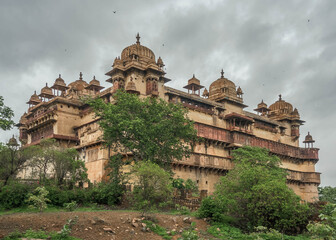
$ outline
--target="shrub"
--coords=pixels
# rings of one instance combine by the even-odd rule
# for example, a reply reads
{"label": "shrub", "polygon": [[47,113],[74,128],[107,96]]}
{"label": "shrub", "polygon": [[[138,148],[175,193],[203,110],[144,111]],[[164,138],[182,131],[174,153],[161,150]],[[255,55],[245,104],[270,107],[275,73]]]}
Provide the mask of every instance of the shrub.
{"label": "shrub", "polygon": [[197,216],[200,218],[210,218],[212,221],[217,222],[227,222],[230,218],[224,214],[227,212],[227,207],[226,209],[227,204],[227,200],[222,197],[220,201],[219,198],[214,198],[213,196],[209,196],[209,197],[204,198],[201,203],[201,205],[197,212]]}
{"label": "shrub", "polygon": [[25,199],[26,199],[28,194],[32,191],[33,186],[32,186],[25,184],[17,183],[13,183],[9,185],[7,185],[2,187],[0,191],[0,208],[9,209],[20,207],[26,205]]}
{"label": "shrub", "polygon": [[163,207],[164,204],[168,204],[172,194],[172,189],[171,182],[170,173],[166,171],[158,165],[154,163],[147,161],[142,161],[133,166],[132,174],[136,180],[134,185],[133,194],[132,194],[135,207],[144,211],[142,212],[144,213],[152,208]]}
{"label": "shrub", "polygon": [[249,231],[253,231],[254,227],[261,226],[275,229],[281,232],[292,233],[297,233],[305,229],[310,213],[309,207],[305,204],[300,204],[300,199],[286,184],[286,174],[285,170],[280,168],[280,159],[273,155],[269,155],[269,150],[248,146],[234,150],[233,154],[235,167],[225,176],[221,178],[214,195],[217,201],[225,206],[224,213],[236,218],[239,220],[239,226],[245,230]]}
{"label": "shrub", "polygon": [[321,220],[321,222],[319,222],[309,223],[307,227],[308,231],[310,235],[313,239],[328,239],[333,240],[331,239],[336,239],[336,204],[329,204],[328,203],[322,211],[322,212],[319,216]]}
{"label": "shrub", "polygon": [[72,191],[64,190],[63,190],[56,186],[52,185],[48,186],[46,186],[46,190],[49,192],[48,197],[50,199],[50,203],[55,206],[62,207],[64,206],[64,204],[69,202],[73,199],[73,195]]}
{"label": "shrub", "polygon": [[77,201],[71,201],[70,203],[66,203],[65,202],[64,207],[66,210],[71,212],[75,210],[78,206],[76,202]]}
{"label": "shrub", "polygon": [[33,204],[29,206],[35,208],[36,208],[41,212],[45,209],[47,208],[47,202],[51,202],[50,201],[46,196],[48,195],[48,191],[44,188],[46,187],[38,187],[35,189],[36,195],[31,194],[31,192],[28,196],[28,198],[27,202]]}

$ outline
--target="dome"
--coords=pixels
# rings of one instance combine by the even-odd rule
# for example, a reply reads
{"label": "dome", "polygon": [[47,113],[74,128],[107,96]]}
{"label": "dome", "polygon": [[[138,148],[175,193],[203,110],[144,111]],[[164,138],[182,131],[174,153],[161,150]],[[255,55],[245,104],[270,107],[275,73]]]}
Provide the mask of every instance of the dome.
{"label": "dome", "polygon": [[12,138],[9,139],[8,145],[11,146],[16,147],[20,145],[18,144],[16,139],[15,138],[13,134]]}
{"label": "dome", "polygon": [[51,88],[49,87],[48,86],[46,82],[46,86],[41,89],[41,92],[39,96],[47,98],[52,98],[54,95]]}
{"label": "dome", "polygon": [[54,85],[65,86],[66,86],[65,81],[61,78],[61,74],[59,74],[59,76],[55,81]]}
{"label": "dome", "polygon": [[95,75],[93,78],[89,83],[89,85],[93,85],[100,86],[100,82],[99,81],[95,79]]}
{"label": "dome", "polygon": [[192,84],[199,85],[200,85],[200,80],[196,78],[194,74],[193,73],[193,77],[192,78],[188,80],[188,85]]}
{"label": "dome", "polygon": [[152,50],[142,45],[140,45],[140,40],[139,42],[140,37],[138,33],[137,36],[137,42],[134,44],[125,48],[122,52],[121,55],[121,59],[124,63],[125,62],[138,58],[141,62],[142,61],[149,63],[154,63],[155,65],[155,56]]}
{"label": "dome", "polygon": [[311,143],[315,142],[309,132],[308,133],[305,138],[305,141],[302,142],[306,143]]}
{"label": "dome", "polygon": [[279,95],[279,100],[277,101],[271,105],[269,107],[271,111],[277,111],[279,110],[284,113],[291,113],[293,110],[293,106],[289,103],[283,100],[282,99],[281,95]]}
{"label": "dome", "polygon": [[80,91],[85,90],[83,89],[89,85],[86,81],[83,80],[82,76],[83,76],[82,72],[80,72],[80,76],[79,80],[77,80],[73,82],[68,85],[69,87],[78,91]]}
{"label": "dome", "polygon": [[267,108],[267,104],[263,102],[263,101],[262,99],[261,104],[260,102],[257,106],[258,109],[263,108]]}
{"label": "dome", "polygon": [[242,100],[238,100],[236,88],[235,84],[231,81],[224,77],[224,73],[222,69],[221,76],[221,77],[212,83],[209,88],[209,97],[210,99],[215,101],[219,101],[227,97],[229,97],[235,100],[241,101]]}
{"label": "dome", "polygon": [[36,93],[36,90],[32,96],[31,96],[29,101],[27,102],[33,104],[37,104],[41,102],[41,100]]}

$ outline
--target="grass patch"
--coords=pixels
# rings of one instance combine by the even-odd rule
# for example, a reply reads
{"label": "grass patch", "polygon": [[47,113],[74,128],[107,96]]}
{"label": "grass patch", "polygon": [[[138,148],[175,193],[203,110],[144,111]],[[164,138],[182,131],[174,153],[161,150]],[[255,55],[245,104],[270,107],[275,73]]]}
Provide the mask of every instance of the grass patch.
{"label": "grass patch", "polygon": [[150,230],[160,236],[164,239],[170,240],[171,238],[172,240],[172,235],[171,237],[168,233],[167,235],[167,230],[163,227],[158,225],[158,224],[153,223],[153,222],[148,220],[144,220],[143,223],[145,223]]}
{"label": "grass patch", "polygon": [[17,231],[10,234],[4,238],[2,239],[7,240],[19,240],[22,238],[29,238],[57,240],[62,240],[60,239],[67,240],[82,240],[80,239],[75,237],[69,236],[61,236],[59,233],[55,232],[51,232],[49,233],[41,230],[39,231],[35,231],[30,229],[22,233],[21,233]]}
{"label": "grass patch", "polygon": [[223,239],[244,240],[253,240],[257,239],[266,240],[307,240],[311,239],[303,235],[293,236],[289,236],[281,233],[273,229],[269,229],[262,227],[264,231],[255,232],[248,234],[244,233],[239,229],[235,227],[225,224],[215,223],[210,227],[208,229],[208,233],[209,233],[213,236],[219,239]]}

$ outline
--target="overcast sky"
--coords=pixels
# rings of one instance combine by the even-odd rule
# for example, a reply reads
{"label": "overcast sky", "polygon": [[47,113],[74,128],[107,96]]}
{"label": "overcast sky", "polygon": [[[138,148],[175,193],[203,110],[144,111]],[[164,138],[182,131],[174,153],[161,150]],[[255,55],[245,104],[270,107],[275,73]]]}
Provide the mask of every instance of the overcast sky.
{"label": "overcast sky", "polygon": [[[315,146],[320,148],[320,160],[316,166],[316,170],[322,173],[321,178],[322,186],[336,186],[335,130],[336,116],[335,106],[336,98],[336,0],[310,1],[306,0],[298,1],[240,1],[190,0],[164,1],[150,0],[142,1],[110,0],[90,1],[86,0],[30,1],[0,0],[0,96],[4,97],[6,105],[14,110],[16,123],[27,108],[26,103],[35,90],[39,93],[46,82],[51,86],[60,73],[67,84],[77,79],[81,70],[85,81],[90,81],[95,76],[105,87],[109,87],[104,74],[111,69],[114,58],[120,55],[123,48],[134,43],[137,31],[141,37],[140,42],[154,51],[157,59],[160,55],[166,66],[167,77],[173,80],[166,85],[182,90],[193,73],[207,89],[211,83],[220,77],[220,72],[223,67],[226,76],[244,90],[244,103],[249,106],[246,110],[252,111],[262,99],[269,105],[277,100],[279,94],[299,110],[302,119],[307,122],[301,128],[300,144],[309,130],[316,142]],[[17,129],[10,131],[0,131],[0,141],[7,142],[12,134],[18,135]]]}

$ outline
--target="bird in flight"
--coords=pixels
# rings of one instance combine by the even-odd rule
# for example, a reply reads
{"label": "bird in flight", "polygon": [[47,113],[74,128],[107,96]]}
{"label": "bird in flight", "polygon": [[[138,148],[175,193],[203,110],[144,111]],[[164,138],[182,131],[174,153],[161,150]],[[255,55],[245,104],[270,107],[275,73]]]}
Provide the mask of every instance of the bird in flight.
{"label": "bird in flight", "polygon": [[113,11],[114,15],[116,12],[117,11]]}

